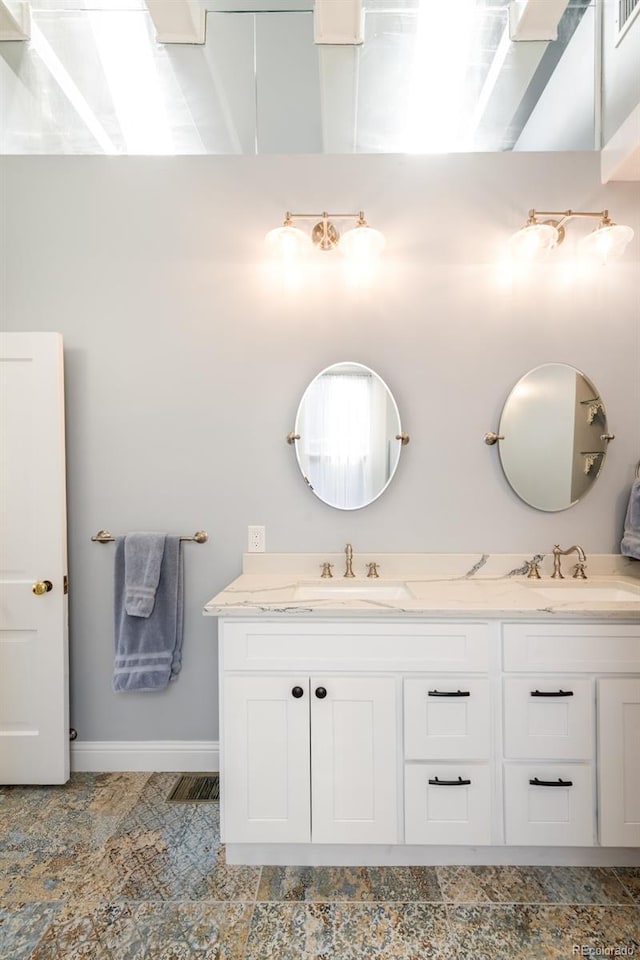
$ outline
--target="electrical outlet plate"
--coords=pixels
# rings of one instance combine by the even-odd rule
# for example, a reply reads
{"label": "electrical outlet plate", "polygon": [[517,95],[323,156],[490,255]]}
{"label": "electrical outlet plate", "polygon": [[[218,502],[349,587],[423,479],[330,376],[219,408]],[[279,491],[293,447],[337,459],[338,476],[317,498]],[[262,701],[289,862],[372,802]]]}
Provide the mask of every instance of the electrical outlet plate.
{"label": "electrical outlet plate", "polygon": [[252,553],[265,551],[265,527],[256,525],[248,525],[248,552]]}

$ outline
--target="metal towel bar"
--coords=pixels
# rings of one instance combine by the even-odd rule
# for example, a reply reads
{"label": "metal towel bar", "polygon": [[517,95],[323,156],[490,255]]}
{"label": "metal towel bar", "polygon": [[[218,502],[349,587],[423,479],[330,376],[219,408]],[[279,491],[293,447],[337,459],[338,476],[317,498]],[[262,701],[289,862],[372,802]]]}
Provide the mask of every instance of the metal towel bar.
{"label": "metal towel bar", "polygon": [[[96,535],[92,536],[91,539],[94,542],[105,543],[112,542],[116,539],[109,530],[99,530]],[[193,536],[181,536],[179,541],[190,541],[200,543],[204,543],[208,541],[208,536],[207,532],[201,530],[196,532]]]}

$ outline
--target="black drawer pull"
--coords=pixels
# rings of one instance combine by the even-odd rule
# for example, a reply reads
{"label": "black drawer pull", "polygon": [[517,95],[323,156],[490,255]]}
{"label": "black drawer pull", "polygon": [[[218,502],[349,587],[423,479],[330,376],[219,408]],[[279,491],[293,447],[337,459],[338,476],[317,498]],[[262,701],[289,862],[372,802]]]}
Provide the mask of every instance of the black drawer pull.
{"label": "black drawer pull", "polygon": [[564,781],[560,778],[556,781],[549,781],[541,780],[537,778],[537,777],[529,780],[529,784],[532,785],[548,787],[569,787],[573,786],[573,782],[568,780]]}
{"label": "black drawer pull", "polygon": [[318,699],[324,699],[327,695],[327,691],[325,687],[320,686],[315,690],[315,694]]}
{"label": "black drawer pull", "polygon": [[302,698],[304,694],[304,689],[300,686],[294,686],[291,692],[293,697],[297,699]]}
{"label": "black drawer pull", "polygon": [[456,786],[467,785],[471,785],[471,780],[458,777],[457,780],[441,780],[437,777],[428,780],[429,785]]}
{"label": "black drawer pull", "polygon": [[535,691],[531,691],[530,695],[533,697],[545,697],[549,698],[558,697],[570,697],[574,695],[573,691],[565,691],[561,690],[548,692],[536,690]]}
{"label": "black drawer pull", "polygon": [[463,691],[459,690],[455,691],[440,691],[436,690],[428,690],[428,697],[470,697],[470,691]]}

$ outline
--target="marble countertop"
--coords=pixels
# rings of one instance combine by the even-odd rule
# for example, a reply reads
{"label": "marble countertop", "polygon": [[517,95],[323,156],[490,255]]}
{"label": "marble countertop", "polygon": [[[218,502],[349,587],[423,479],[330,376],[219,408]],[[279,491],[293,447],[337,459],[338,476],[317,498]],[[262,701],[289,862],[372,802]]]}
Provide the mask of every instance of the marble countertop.
{"label": "marble countertop", "polygon": [[[551,557],[539,555],[541,580],[528,579],[525,575],[529,558],[510,555],[378,555],[365,558],[380,562],[381,578],[373,581],[358,573],[354,579],[343,578],[344,556],[333,555],[246,554],[242,574],[205,605],[203,614],[213,616],[361,617],[397,616],[408,617],[559,618],[640,621],[640,562],[615,555],[599,555],[589,560],[587,581],[570,578],[572,558],[565,558],[565,580],[550,579]],[[334,578],[322,579],[317,574],[324,559],[334,564]],[[631,599],[617,599],[626,593]],[[597,595],[604,590],[604,599]]]}

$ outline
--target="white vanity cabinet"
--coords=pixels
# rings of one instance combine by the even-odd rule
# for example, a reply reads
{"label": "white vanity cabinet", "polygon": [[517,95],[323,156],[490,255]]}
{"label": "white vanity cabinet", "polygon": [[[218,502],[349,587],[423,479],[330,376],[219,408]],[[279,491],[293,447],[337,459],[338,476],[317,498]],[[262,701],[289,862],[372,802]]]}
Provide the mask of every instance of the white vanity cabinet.
{"label": "white vanity cabinet", "polygon": [[540,620],[487,621],[396,617],[292,617],[271,615],[220,618],[221,766],[222,834],[231,862],[330,863],[511,862],[510,847],[516,862],[607,862],[604,849],[596,860],[590,847],[640,848],[640,623]]}
{"label": "white vanity cabinet", "polygon": [[489,629],[487,624],[370,621],[238,619],[220,621],[222,837],[228,843],[397,844],[403,842],[404,794],[410,835],[440,843],[490,843],[490,738],[488,674]]}
{"label": "white vanity cabinet", "polygon": [[560,623],[534,622],[503,625],[504,799],[506,844],[588,846],[640,846],[640,678],[621,678],[619,674],[640,674],[640,626],[622,624]]}

